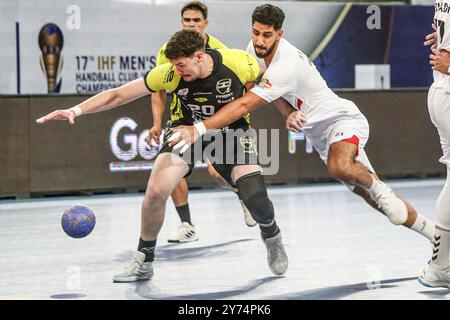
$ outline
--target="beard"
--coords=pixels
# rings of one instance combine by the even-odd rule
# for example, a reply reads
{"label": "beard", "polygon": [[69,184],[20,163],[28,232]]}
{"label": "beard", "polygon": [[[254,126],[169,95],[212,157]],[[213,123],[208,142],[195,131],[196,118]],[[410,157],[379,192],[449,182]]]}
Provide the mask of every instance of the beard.
{"label": "beard", "polygon": [[[256,47],[254,44],[255,52],[256,56],[259,58],[264,58],[272,54],[272,53],[277,42],[277,40],[275,40],[271,46],[267,49],[266,49],[265,53],[259,53],[256,51]],[[261,49],[260,46],[259,48]]]}

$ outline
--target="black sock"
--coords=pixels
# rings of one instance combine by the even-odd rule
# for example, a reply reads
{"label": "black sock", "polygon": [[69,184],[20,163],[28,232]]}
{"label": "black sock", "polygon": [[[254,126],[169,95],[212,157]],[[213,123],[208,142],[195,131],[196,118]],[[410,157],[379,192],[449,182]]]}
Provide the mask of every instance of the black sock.
{"label": "black sock", "polygon": [[191,220],[190,213],[189,204],[184,205],[179,207],[176,207],[177,212],[180,218],[181,222],[186,222],[192,225]]}
{"label": "black sock", "polygon": [[146,241],[141,238],[139,238],[138,251],[143,252],[145,255],[145,262],[153,262],[154,260],[154,252],[156,244],[156,240],[150,241]]}
{"label": "black sock", "polygon": [[262,226],[261,224],[259,225],[263,239],[265,239],[273,237],[277,235],[280,231],[275,221],[274,221],[272,225],[268,227]]}

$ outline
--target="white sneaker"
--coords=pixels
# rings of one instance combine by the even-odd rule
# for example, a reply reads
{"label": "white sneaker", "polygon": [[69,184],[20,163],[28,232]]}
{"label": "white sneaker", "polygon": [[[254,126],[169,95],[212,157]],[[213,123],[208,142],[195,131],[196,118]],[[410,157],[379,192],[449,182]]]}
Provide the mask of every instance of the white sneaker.
{"label": "white sneaker", "polygon": [[241,204],[243,210],[244,218],[245,222],[248,227],[252,227],[257,225],[257,222],[254,220],[249,211],[246,207],[243,201],[241,200],[239,200]]}
{"label": "white sneaker", "polygon": [[288,267],[288,258],[284,249],[282,241],[281,233],[278,233],[277,235],[271,238],[263,239],[267,249],[268,254],[267,258],[270,270],[276,275],[281,275],[285,273]]}
{"label": "white sneaker", "polygon": [[450,288],[450,267],[442,268],[442,269],[434,264],[435,263],[430,263],[422,272],[419,276],[418,281],[423,285],[429,287],[439,287]]}
{"label": "white sneaker", "polygon": [[198,240],[198,237],[196,233],[195,227],[186,222],[183,222],[178,229],[176,233],[168,238],[168,242],[173,243],[193,242]]}
{"label": "white sneaker", "polygon": [[142,280],[147,280],[153,278],[153,269],[152,262],[145,262],[145,254],[139,251],[135,251],[133,255],[133,260],[125,267],[123,271],[118,274],[114,275],[113,282],[132,282]]}
{"label": "white sneaker", "polygon": [[405,223],[408,217],[408,211],[406,206],[404,202],[397,197],[390,187],[381,181],[377,181],[380,185],[381,192],[376,196],[375,200],[378,206],[387,216],[391,223],[398,225]]}

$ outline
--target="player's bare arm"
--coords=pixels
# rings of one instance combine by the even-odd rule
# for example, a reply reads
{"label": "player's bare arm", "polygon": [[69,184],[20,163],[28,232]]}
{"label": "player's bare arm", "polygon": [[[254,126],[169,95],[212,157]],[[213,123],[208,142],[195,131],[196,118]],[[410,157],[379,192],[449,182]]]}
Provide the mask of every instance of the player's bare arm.
{"label": "player's bare arm", "polygon": [[193,144],[198,138],[209,130],[219,129],[241,118],[252,111],[268,103],[263,99],[249,91],[244,96],[229,103],[212,116],[205,120],[192,126],[180,126],[170,129],[179,134],[174,134],[170,139],[170,146],[174,146],[183,141],[188,145]]}
{"label": "player's bare arm", "polygon": [[165,92],[160,92],[156,92],[151,95],[151,100],[153,120],[153,125],[148,135],[146,140],[149,145],[152,139],[156,144],[159,144],[159,138],[162,132],[162,123],[165,105],[166,100],[166,96]]}
{"label": "player's bare arm", "polygon": [[139,78],[120,87],[104,91],[86,100],[73,108],[61,110],[56,110],[36,120],[37,123],[42,124],[52,120],[63,120],[68,121],[72,124],[74,124],[75,117],[83,114],[100,112],[112,109],[133,101],[143,96],[151,94],[150,93],[146,86],[143,78]]}
{"label": "player's bare arm", "polygon": [[292,107],[287,101],[282,98],[278,98],[278,99],[274,101],[274,104],[280,112],[285,120],[286,128],[291,131],[300,131],[306,121],[306,116],[303,112]]}

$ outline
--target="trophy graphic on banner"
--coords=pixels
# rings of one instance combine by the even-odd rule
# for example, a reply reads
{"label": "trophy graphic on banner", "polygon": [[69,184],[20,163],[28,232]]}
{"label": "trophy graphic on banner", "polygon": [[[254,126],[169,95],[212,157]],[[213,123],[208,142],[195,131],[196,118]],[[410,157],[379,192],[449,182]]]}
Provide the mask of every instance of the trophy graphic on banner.
{"label": "trophy graphic on banner", "polygon": [[41,29],[39,33],[39,44],[42,54],[40,61],[41,67],[47,79],[48,93],[60,93],[62,79],[60,74],[63,63],[63,58],[61,54],[63,46],[63,35],[61,30],[55,23],[46,23]]}

